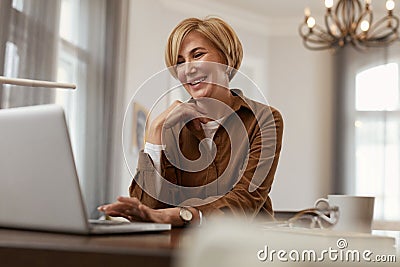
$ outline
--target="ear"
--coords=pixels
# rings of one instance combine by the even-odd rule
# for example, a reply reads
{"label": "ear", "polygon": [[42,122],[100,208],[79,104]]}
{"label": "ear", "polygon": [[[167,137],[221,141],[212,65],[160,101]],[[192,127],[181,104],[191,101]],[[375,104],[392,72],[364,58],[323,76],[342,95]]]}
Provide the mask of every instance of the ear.
{"label": "ear", "polygon": [[233,72],[233,68],[231,66],[227,66],[226,73],[228,76],[229,81],[232,79],[233,75],[231,75],[235,72]]}

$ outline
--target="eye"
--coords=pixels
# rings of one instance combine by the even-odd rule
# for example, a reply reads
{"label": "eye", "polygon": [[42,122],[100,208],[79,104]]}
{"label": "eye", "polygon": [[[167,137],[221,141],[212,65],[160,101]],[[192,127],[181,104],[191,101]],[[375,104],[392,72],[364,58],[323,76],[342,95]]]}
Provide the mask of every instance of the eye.
{"label": "eye", "polygon": [[196,59],[200,58],[206,53],[202,52],[198,52],[196,53],[192,56]]}
{"label": "eye", "polygon": [[180,65],[186,62],[185,61],[182,57],[181,57],[179,55],[176,65]]}

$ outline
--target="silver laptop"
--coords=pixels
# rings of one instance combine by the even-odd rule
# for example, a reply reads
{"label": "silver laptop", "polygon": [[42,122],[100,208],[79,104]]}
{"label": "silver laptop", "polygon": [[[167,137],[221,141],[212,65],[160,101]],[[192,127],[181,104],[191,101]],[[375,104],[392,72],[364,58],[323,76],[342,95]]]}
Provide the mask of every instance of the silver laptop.
{"label": "silver laptop", "polygon": [[80,188],[64,113],[62,107],[55,105],[35,106],[0,110],[0,227],[39,230],[83,234],[105,234],[171,230],[171,224],[143,223],[97,223],[93,224],[89,222]]}

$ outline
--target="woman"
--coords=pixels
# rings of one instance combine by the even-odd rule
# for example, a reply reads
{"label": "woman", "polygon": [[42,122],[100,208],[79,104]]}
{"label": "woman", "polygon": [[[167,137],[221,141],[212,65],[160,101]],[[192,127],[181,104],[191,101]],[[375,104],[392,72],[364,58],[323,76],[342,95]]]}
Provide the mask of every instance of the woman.
{"label": "woman", "polygon": [[[146,134],[144,152],[140,153],[137,171],[130,188],[130,197],[119,197],[115,203],[101,206],[99,210],[111,216],[121,216],[133,221],[147,221],[171,224],[176,227],[191,224],[201,224],[203,217],[220,214],[231,214],[253,218],[259,215],[274,216],[269,194],[278,162],[281,146],[283,127],[282,117],[277,110],[246,98],[240,90],[229,90],[229,82],[234,76],[240,66],[243,53],[241,43],[232,28],[225,22],[218,18],[211,17],[203,20],[195,18],[185,19],[175,27],[169,37],[166,49],[165,60],[173,76],[177,78],[192,97],[187,103],[176,101],[152,122]],[[157,177],[162,177],[163,183],[157,187]]]}

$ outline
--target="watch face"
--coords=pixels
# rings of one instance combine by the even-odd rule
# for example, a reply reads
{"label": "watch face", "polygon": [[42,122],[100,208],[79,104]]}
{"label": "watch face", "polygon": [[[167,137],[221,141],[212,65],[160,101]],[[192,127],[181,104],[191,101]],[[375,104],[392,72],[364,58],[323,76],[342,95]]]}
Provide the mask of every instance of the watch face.
{"label": "watch face", "polygon": [[193,217],[193,215],[191,211],[185,208],[182,208],[180,212],[180,215],[183,220],[189,222],[187,221],[191,221]]}

